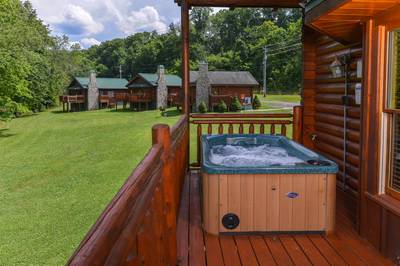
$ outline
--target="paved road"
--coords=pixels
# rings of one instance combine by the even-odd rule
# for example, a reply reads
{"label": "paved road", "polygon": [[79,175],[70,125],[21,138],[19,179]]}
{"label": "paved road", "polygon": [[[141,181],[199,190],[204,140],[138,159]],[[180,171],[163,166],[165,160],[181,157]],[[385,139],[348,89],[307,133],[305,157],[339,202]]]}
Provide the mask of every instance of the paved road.
{"label": "paved road", "polygon": [[267,104],[268,107],[271,108],[291,108],[295,106],[299,105],[299,103],[286,102],[272,101],[262,101],[262,103]]}

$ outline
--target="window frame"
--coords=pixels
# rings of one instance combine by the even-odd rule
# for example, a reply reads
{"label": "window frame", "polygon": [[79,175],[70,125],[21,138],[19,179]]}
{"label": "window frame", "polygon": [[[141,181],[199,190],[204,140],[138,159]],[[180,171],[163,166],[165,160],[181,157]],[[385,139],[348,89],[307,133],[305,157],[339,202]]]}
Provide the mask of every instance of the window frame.
{"label": "window frame", "polygon": [[[393,50],[393,38],[392,36],[393,32],[398,31],[400,35],[400,26],[399,28],[389,29],[387,31],[386,59],[386,79],[385,90],[383,95],[384,107],[382,112],[385,117],[382,119],[382,123],[385,123],[387,139],[386,140],[384,134],[381,136],[382,140],[383,148],[386,152],[383,159],[384,161],[383,167],[385,167],[384,171],[385,175],[384,189],[384,193],[400,201],[400,190],[393,189],[391,185],[393,168],[394,139],[395,131],[394,133],[395,124],[395,115],[400,121],[400,108],[391,108],[392,93],[393,79],[393,65],[394,61],[391,55]],[[400,65],[396,66],[400,68]],[[399,40],[400,43],[400,37]]]}

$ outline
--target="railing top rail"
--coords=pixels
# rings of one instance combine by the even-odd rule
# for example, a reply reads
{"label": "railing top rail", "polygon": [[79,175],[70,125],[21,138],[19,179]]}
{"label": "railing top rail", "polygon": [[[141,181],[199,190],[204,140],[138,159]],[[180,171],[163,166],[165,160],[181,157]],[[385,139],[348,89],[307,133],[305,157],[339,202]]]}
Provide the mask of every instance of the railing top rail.
{"label": "railing top rail", "polygon": [[196,124],[270,124],[281,125],[283,124],[288,125],[292,124],[292,121],[290,120],[192,120],[191,123]]}
{"label": "railing top rail", "polygon": [[272,114],[267,114],[257,113],[255,114],[191,114],[190,117],[194,119],[243,119],[264,118],[291,118],[294,116],[290,113]]}
{"label": "railing top rail", "polygon": [[181,131],[182,133],[182,129],[186,127],[187,126],[187,122],[188,120],[186,115],[183,115],[176,124],[172,127],[170,131],[171,131],[171,136],[174,141],[180,134]]}
{"label": "railing top rail", "polygon": [[84,95],[63,95],[60,97],[71,98],[77,98],[84,97]]}

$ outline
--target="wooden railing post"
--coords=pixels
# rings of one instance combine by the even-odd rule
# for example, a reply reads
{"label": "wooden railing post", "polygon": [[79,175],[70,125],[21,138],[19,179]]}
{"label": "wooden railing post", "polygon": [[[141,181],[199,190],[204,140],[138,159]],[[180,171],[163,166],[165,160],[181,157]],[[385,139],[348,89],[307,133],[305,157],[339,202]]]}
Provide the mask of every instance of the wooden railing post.
{"label": "wooden railing post", "polygon": [[293,140],[299,143],[302,143],[303,129],[303,107],[301,106],[297,106],[293,107]]}
{"label": "wooden railing post", "polygon": [[159,124],[152,127],[152,135],[153,145],[157,144],[161,144],[163,148],[163,151],[161,159],[163,163],[163,168],[161,181],[162,209],[163,214],[157,223],[160,223],[162,227],[166,229],[164,233],[164,242],[160,250],[163,250],[166,254],[166,265],[175,266],[177,261],[177,248],[176,227],[177,215],[176,194],[177,182],[180,182],[173,172],[173,164],[174,156],[171,152],[171,135],[169,126],[164,124]]}

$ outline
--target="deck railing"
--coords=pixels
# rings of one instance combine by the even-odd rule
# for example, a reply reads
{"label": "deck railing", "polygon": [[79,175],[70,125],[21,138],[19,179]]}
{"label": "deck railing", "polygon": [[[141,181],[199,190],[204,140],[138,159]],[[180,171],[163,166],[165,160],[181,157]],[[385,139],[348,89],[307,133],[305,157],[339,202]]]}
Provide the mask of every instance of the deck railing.
{"label": "deck railing", "polygon": [[292,126],[292,139],[300,143],[302,142],[302,106],[297,106],[293,108],[293,113],[261,114],[191,114],[191,118],[190,123],[197,126],[196,130],[197,132],[197,158],[194,166],[200,165],[201,151],[201,136],[204,134],[212,135],[213,134],[253,134],[257,133],[262,134],[279,134],[283,136],[287,136],[287,130],[288,126]]}
{"label": "deck railing", "polygon": [[63,103],[84,103],[85,101],[85,96],[83,95],[63,95],[58,99]]}
{"label": "deck railing", "polygon": [[62,105],[63,109],[63,112],[72,110],[76,111],[77,110],[79,111],[84,108],[85,102],[86,102],[85,97],[85,95],[61,95],[63,96],[59,96],[59,100]]}
{"label": "deck railing", "polygon": [[[177,217],[183,183],[188,170],[189,158],[189,126],[187,117],[183,116],[171,130],[168,125],[157,125],[153,127],[152,132],[153,145],[143,160],[136,168],[87,234],[68,262],[68,265],[168,265],[173,266],[177,264]],[[259,125],[260,131],[267,133],[266,125],[271,129],[279,126],[280,134],[285,135],[287,126],[293,123],[295,133],[301,123],[297,117],[298,112],[295,108],[294,114],[242,114],[234,115],[230,114],[216,115],[207,114],[203,115],[195,114],[191,115],[191,123],[198,125],[197,138],[199,142],[202,131],[202,125],[208,125],[207,133],[212,134],[214,125],[218,125],[217,133],[222,134],[224,130],[224,125],[228,125],[228,133],[234,133],[233,125],[238,125],[240,134],[244,132],[248,125],[248,133],[255,133],[255,126]]]}
{"label": "deck railing", "polygon": [[178,208],[183,181],[188,169],[188,130],[187,117],[183,116],[171,131],[168,125],[155,125],[152,130],[153,146],[143,160],[132,173],[118,193],[104,211],[70,259],[67,265],[168,265],[173,266],[177,264],[176,237],[176,225]]}

